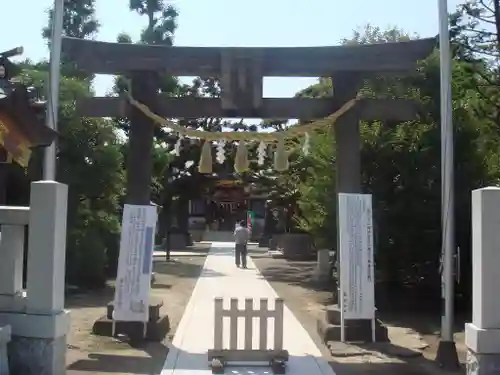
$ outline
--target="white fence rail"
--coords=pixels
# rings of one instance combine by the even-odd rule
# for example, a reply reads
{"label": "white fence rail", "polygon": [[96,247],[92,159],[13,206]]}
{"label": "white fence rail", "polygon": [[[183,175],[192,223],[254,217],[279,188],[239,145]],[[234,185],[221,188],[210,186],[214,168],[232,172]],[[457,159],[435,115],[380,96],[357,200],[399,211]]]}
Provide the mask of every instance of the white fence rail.
{"label": "white fence rail", "polygon": [[[215,298],[214,305],[214,348],[208,351],[208,358],[212,363],[213,374],[225,367],[226,363],[234,362],[255,363],[265,362],[274,367],[284,367],[284,362],[288,361],[288,352],[283,349],[284,305],[283,299],[279,298],[275,299],[275,305],[274,310],[269,309],[268,299],[260,299],[259,307],[254,310],[254,299],[246,298],[244,304],[244,309],[239,309],[237,298],[230,298],[230,309],[224,309],[223,298]],[[238,322],[239,318],[244,319],[244,333],[243,348],[238,348],[239,327]],[[274,319],[273,346],[272,350],[268,348],[269,335],[268,328],[270,319]],[[229,342],[228,349],[224,347],[225,327],[223,318],[229,318]],[[258,334],[258,348],[253,348],[254,334]],[[254,317],[259,319],[259,327],[258,331],[254,329]]]}

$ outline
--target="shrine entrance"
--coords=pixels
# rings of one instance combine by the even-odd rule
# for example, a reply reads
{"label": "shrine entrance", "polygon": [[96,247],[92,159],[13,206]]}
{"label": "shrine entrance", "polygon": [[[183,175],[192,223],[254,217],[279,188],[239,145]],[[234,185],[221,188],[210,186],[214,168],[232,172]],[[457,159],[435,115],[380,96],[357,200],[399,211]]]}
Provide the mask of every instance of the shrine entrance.
{"label": "shrine entrance", "polygon": [[[226,142],[233,142],[236,150],[234,168],[239,175],[249,170],[249,153],[244,143],[259,142],[258,150],[267,150],[269,145],[273,146],[275,171],[285,171],[288,167],[288,156],[292,151],[287,148],[293,140],[308,140],[308,132],[320,128],[333,127],[336,153],[335,164],[336,186],[332,194],[347,193],[362,193],[360,121],[401,122],[415,120],[419,107],[410,100],[389,97],[377,98],[359,96],[366,80],[396,73],[400,75],[417,71],[417,61],[426,58],[436,46],[435,38],[380,44],[325,47],[236,48],[230,47],[173,47],[152,45],[102,42],[63,37],[63,53],[77,64],[78,68],[93,74],[125,75],[130,85],[121,97],[81,98],[76,105],[83,116],[98,117],[126,117],[130,119],[129,144],[127,159],[127,195],[125,203],[132,205],[150,205],[151,199],[152,156],[155,126],[171,129],[173,137],[179,140],[185,137],[202,140],[198,172],[212,177],[213,147],[223,148]],[[168,119],[182,119],[219,118],[250,118],[284,120],[299,119],[300,125],[290,127],[282,132],[205,132]],[[326,77],[332,80],[333,96],[321,98],[296,97],[290,98],[263,98],[263,81],[263,77]],[[215,78],[220,85],[220,97],[174,97],[169,94],[158,94],[161,73],[181,78],[198,76]],[[237,216],[233,210],[236,200],[213,197],[212,201],[221,208],[219,216],[224,228],[232,229]],[[360,334],[371,337],[370,325],[353,323],[352,327],[369,327]],[[264,159],[259,151],[258,164]]]}
{"label": "shrine entrance", "polygon": [[247,196],[244,186],[231,179],[216,180],[215,184],[207,198],[208,204],[207,226],[210,230],[227,231],[233,231],[237,222],[245,219],[248,207]]}
{"label": "shrine entrance", "polygon": [[215,229],[222,231],[229,231],[234,230],[236,224],[244,213],[244,202],[239,200],[232,199],[231,197],[215,197],[212,201],[212,207],[215,208],[215,218],[214,222],[216,225]]}
{"label": "shrine entrance", "polygon": [[[410,100],[389,98],[358,98],[358,93],[368,79],[391,73],[406,74],[416,70],[418,60],[426,58],[436,46],[435,38],[383,44],[316,47],[241,48],[237,47],[184,47],[102,42],[64,37],[63,42],[63,53],[77,63],[79,68],[93,74],[123,74],[130,80],[129,92],[121,97],[82,98],[76,103],[82,115],[93,117],[127,117],[131,120],[127,174],[127,204],[149,205],[151,198],[152,150],[155,126],[164,126],[175,130],[173,135],[193,137],[205,140],[202,151],[206,163],[200,162],[200,173],[212,161],[210,144],[222,138],[240,142],[254,136],[251,140],[273,138],[278,150],[278,170],[286,170],[288,163],[283,139],[277,141],[279,133],[240,132],[213,134],[183,127],[164,118],[192,119],[209,117],[226,118],[300,119],[304,125],[290,128],[295,131],[304,133],[311,120],[323,119],[320,125],[330,126],[335,122],[334,128],[336,143],[336,193],[362,193],[359,121],[409,121],[415,119],[419,108]],[[263,98],[263,77],[328,77],[332,79],[334,92],[332,97],[320,98]],[[214,77],[220,82],[221,93],[219,98],[174,97],[157,93],[160,73],[178,77],[187,76]],[[224,214],[230,223],[234,221],[231,215]]]}

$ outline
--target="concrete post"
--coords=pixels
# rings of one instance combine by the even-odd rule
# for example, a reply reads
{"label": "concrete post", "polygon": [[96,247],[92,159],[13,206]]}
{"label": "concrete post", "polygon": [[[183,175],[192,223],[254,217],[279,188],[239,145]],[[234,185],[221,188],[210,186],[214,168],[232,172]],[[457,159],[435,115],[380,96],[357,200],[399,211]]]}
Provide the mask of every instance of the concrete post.
{"label": "concrete post", "polygon": [[0,244],[0,255],[1,259],[0,264],[0,294],[8,297],[12,297],[23,292],[23,287],[22,283],[23,279],[24,240],[24,226],[18,225],[1,225],[2,228]]}
{"label": "concrete post", "polygon": [[9,325],[4,327],[0,327],[0,375],[10,375],[8,359],[7,352],[7,346],[11,339],[11,329]]}
{"label": "concrete post", "polygon": [[56,313],[64,310],[65,272],[66,238],[67,204],[67,186],[53,181],[41,181],[32,183],[30,203],[31,207],[29,225],[29,245],[27,271],[27,288],[28,292],[27,307],[30,312],[51,313]]}
{"label": "concrete post", "polygon": [[488,187],[472,191],[472,238],[473,310],[472,323],[467,323],[465,329],[465,342],[468,348],[467,375],[500,375],[500,279],[498,275],[498,268],[500,264],[500,188]]}
{"label": "concrete post", "polygon": [[67,205],[67,186],[53,181],[32,182],[31,189],[29,228],[29,237],[26,308],[24,312],[10,313],[0,313],[0,323],[9,324],[12,328],[12,337],[9,346],[9,362],[11,373],[15,374],[34,375],[46,374],[57,375],[66,374],[66,336],[69,329],[69,313],[64,310],[65,259]]}
{"label": "concrete post", "polygon": [[319,283],[329,282],[331,279],[330,256],[330,250],[326,249],[317,249],[317,261],[316,268],[314,274],[314,280]]}

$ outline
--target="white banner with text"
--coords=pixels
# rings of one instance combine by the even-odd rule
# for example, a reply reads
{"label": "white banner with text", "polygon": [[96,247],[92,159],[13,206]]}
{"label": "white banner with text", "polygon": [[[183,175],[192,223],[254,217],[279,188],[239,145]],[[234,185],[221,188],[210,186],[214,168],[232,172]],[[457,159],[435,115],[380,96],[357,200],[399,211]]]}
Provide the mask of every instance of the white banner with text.
{"label": "white banner with text", "polygon": [[375,315],[374,266],[373,241],[372,196],[368,194],[350,194],[340,193],[338,196],[339,212],[340,278],[340,303],[343,314],[343,319],[374,319]]}
{"label": "white banner with text", "polygon": [[153,260],[153,255],[155,239],[155,231],[157,216],[157,208],[149,205],[124,205],[119,258],[115,291],[113,319],[119,321],[134,321],[147,322],[149,317],[149,298]]}

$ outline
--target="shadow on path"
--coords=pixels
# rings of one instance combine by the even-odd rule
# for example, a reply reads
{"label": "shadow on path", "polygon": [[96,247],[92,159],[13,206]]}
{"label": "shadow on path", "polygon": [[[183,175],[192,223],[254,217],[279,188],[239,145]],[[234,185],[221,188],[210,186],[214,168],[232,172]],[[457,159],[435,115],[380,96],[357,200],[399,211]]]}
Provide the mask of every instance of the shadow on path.
{"label": "shadow on path", "polygon": [[145,374],[160,374],[166,357],[169,351],[168,347],[161,343],[155,343],[149,342],[139,349],[143,350],[142,356],[112,354],[90,353],[87,359],[82,359],[75,362],[68,366],[68,375],[83,373],[88,372],[93,372],[98,374],[103,373],[108,373],[127,374],[131,373],[140,375]]}
{"label": "shadow on path", "polygon": [[[198,374],[211,374],[208,358],[206,353],[192,353],[173,346],[170,351],[170,356],[167,360],[164,370],[170,371],[174,369],[180,373],[191,372]],[[321,358],[308,355],[302,356],[290,355],[287,367],[287,375],[326,375],[333,374],[327,362]],[[269,375],[273,374],[270,367],[263,364],[257,364],[254,366],[240,366],[228,365],[226,368],[226,374],[237,375]]]}

